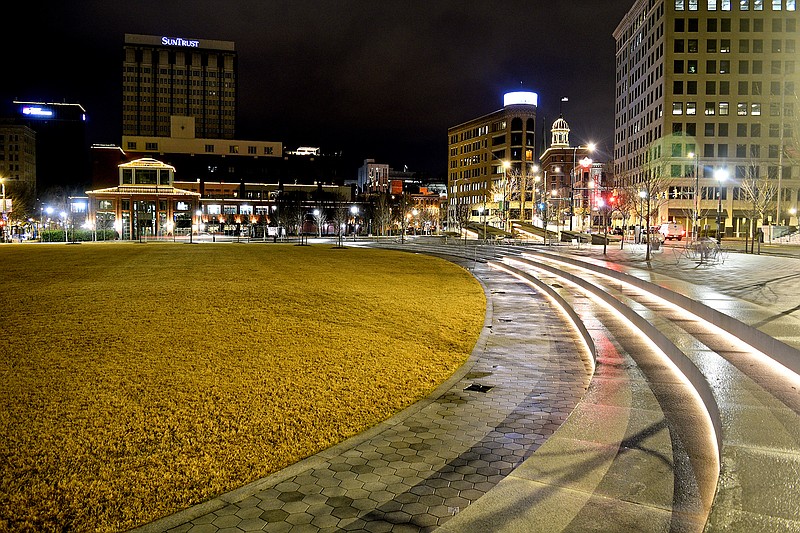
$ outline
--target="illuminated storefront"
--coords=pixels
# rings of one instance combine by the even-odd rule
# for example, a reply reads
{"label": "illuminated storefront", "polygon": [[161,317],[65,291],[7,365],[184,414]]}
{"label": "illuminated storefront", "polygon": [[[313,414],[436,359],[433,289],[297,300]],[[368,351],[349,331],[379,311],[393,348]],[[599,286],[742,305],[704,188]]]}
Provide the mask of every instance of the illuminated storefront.
{"label": "illuminated storefront", "polygon": [[98,230],[115,229],[121,239],[126,240],[154,237],[165,237],[173,235],[188,235],[196,223],[195,214],[199,207],[200,193],[179,189],[173,187],[175,168],[151,158],[144,158],[119,165],[119,186],[88,191],[89,205],[88,221]]}

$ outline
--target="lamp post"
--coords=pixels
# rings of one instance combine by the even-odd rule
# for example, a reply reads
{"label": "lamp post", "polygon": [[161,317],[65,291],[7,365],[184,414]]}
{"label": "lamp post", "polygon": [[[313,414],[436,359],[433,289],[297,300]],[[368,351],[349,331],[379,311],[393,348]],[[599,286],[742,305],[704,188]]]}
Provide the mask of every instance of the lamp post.
{"label": "lamp post", "polygon": [[718,183],[718,189],[717,193],[718,197],[717,220],[717,244],[720,244],[721,240],[722,200],[722,184],[728,177],[728,171],[724,168],[720,168],[714,171],[714,176]]}
{"label": "lamp post", "polygon": [[67,213],[63,210],[60,214],[61,217],[65,235],[65,243],[69,242],[68,241],[67,226]]}
{"label": "lamp post", "polygon": [[700,197],[699,184],[699,173],[698,154],[690,152],[686,155],[694,159],[694,175],[695,179],[694,198],[693,236],[696,241],[699,234],[699,201]]}
{"label": "lamp post", "polygon": [[192,244],[193,242],[193,235],[195,227],[196,226],[198,231],[198,236],[200,231],[201,219],[202,212],[199,208],[195,213],[196,217],[197,217],[197,221],[196,225],[194,224],[191,225],[190,230],[190,239],[189,243]]}
{"label": "lamp post", "polygon": [[51,216],[53,212],[53,208],[48,206],[48,207],[44,208],[48,215],[48,230],[49,240],[52,241],[51,220],[50,216]]}
{"label": "lamp post", "polygon": [[504,176],[503,179],[503,185],[502,216],[503,231],[508,231],[508,220],[507,213],[508,215],[507,193],[508,171],[512,164],[508,161],[503,161]]}
{"label": "lamp post", "polygon": [[5,183],[5,178],[0,177],[0,184],[2,187],[2,203],[3,201],[2,210],[2,220],[3,224],[0,227],[0,231],[2,231],[2,234],[0,234],[0,242],[5,242],[6,229],[7,219],[6,196]]}
{"label": "lamp post", "polygon": [[643,214],[643,208],[644,210],[643,202],[647,195],[646,191],[641,190],[638,194],[640,199],[639,220],[639,234],[638,239],[641,244],[642,240],[642,234],[643,228],[642,224]]}
{"label": "lamp post", "polygon": [[353,239],[355,242],[356,238],[356,235],[358,227],[357,222],[358,213],[359,211],[357,206],[353,205],[350,209],[351,214],[353,217]]}
{"label": "lamp post", "polygon": [[[569,230],[573,232],[574,204],[574,191],[576,179],[576,170],[578,165],[577,158],[577,150],[580,148],[585,148],[589,153],[593,152],[596,146],[595,143],[590,142],[585,147],[577,146],[573,147],[573,151],[572,166],[570,174],[569,210]],[[589,164],[591,165],[591,159]]]}

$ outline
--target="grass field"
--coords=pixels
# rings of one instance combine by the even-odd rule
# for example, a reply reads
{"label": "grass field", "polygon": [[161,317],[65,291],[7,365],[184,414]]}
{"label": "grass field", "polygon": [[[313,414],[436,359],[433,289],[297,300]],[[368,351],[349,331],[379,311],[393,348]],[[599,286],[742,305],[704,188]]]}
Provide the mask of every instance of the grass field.
{"label": "grass field", "polygon": [[437,258],[389,251],[288,245],[90,243],[78,245],[10,245],[1,247],[0,322],[0,531],[119,531],[140,525],[269,474],[371,426],[427,395],[465,361],[478,338],[486,305],[481,287],[465,270]]}

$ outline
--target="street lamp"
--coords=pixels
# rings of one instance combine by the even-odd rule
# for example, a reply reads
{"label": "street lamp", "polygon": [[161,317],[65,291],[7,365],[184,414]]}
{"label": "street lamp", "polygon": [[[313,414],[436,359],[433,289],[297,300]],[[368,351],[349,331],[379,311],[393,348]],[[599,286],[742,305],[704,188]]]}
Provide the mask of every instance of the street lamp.
{"label": "street lamp", "polygon": [[3,201],[2,210],[2,219],[3,223],[0,230],[3,234],[0,234],[0,242],[5,242],[5,238],[7,219],[6,197],[5,182],[5,178],[0,177],[0,184],[2,187],[2,203]]}
{"label": "street lamp", "polygon": [[512,164],[508,161],[503,161],[504,176],[503,181],[503,199],[502,210],[503,230],[508,231],[508,220],[507,215],[508,207],[506,199],[507,199],[507,191],[508,171]]}
{"label": "street lamp", "polygon": [[720,244],[721,240],[722,199],[722,184],[728,177],[728,171],[724,168],[720,168],[714,171],[714,176],[717,181],[719,186],[717,192],[718,198],[717,221],[717,244]]}
{"label": "street lamp", "polygon": [[353,217],[353,238],[354,242],[356,239],[356,235],[358,226],[357,223],[357,219],[358,213],[359,211],[357,206],[353,205],[350,209],[351,214]]}
{"label": "street lamp", "polygon": [[698,163],[699,155],[690,151],[687,156],[694,159],[694,173],[695,177],[694,200],[693,235],[694,239],[697,240],[699,233],[699,201],[700,197],[699,184],[699,167]]}
{"label": "street lamp", "polygon": [[67,227],[67,214],[64,210],[60,213],[61,219],[62,217],[64,231],[65,235],[65,243],[68,242]]}
{"label": "street lamp", "polygon": [[[577,150],[580,148],[585,148],[590,153],[594,151],[596,147],[596,143],[590,142],[585,147],[577,146],[573,147],[573,153],[572,166],[570,174],[569,211],[569,230],[573,231],[574,205],[574,191],[577,174],[576,169],[578,164],[577,157]],[[589,158],[589,166],[591,166],[591,161]]]}
{"label": "street lamp", "polygon": [[190,228],[190,239],[189,243],[192,244],[193,242],[193,233],[195,229],[195,225],[196,227],[198,232],[198,237],[201,230],[201,220],[202,210],[198,209],[195,213],[196,217],[197,217],[197,221],[196,225],[194,223]]}
{"label": "street lamp", "polygon": [[[638,240],[641,244],[642,240],[642,234],[643,228],[642,224],[643,212],[644,207],[643,204],[644,200],[647,196],[647,192],[643,190],[638,193],[640,199],[639,220],[639,233]],[[649,233],[648,236],[649,239]]]}

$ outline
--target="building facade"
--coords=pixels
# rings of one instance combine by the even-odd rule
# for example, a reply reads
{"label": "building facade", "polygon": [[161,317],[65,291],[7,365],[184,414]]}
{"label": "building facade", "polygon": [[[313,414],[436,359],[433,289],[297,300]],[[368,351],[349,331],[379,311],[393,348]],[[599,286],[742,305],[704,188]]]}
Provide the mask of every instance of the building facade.
{"label": "building facade", "polygon": [[535,152],[536,140],[536,115],[538,96],[530,91],[505,94],[504,108],[448,129],[448,222],[451,226],[459,219],[464,220],[464,211],[469,211],[469,221],[476,222],[487,220],[490,225],[509,230],[511,219],[532,220],[534,207],[532,194],[537,157]]}
{"label": "building facade", "polygon": [[7,201],[3,206],[3,212],[7,218],[13,211],[15,203],[18,211],[23,211],[23,203],[32,209],[36,195],[36,134],[32,129],[24,125],[16,124],[10,121],[0,121],[0,177]]}
{"label": "building facade", "polygon": [[36,159],[35,176],[37,193],[41,194],[51,188],[58,187],[71,191],[82,191],[90,182],[90,168],[86,134],[87,112],[81,104],[73,103],[55,103],[18,101],[14,100],[13,104],[15,121],[30,128],[36,132]]}
{"label": "building facade", "polygon": [[798,124],[797,87],[800,77],[797,61],[798,14],[795,0],[638,0],[615,30],[616,67],[614,171],[618,185],[628,188],[633,197],[638,187],[651,203],[651,224],[673,219],[699,231],[720,228],[727,235],[740,235],[754,231],[755,224],[797,224],[796,211],[800,193],[800,170],[798,166]]}
{"label": "building facade", "polygon": [[363,164],[358,170],[357,186],[359,191],[365,194],[382,193],[389,191],[389,165],[384,163],[378,163],[373,159],[366,159]]}
{"label": "building facade", "polygon": [[603,190],[611,184],[606,183],[602,163],[592,160],[593,145],[571,146],[569,137],[570,127],[562,116],[552,124],[550,146],[543,152],[540,158],[541,173],[537,177],[535,196],[538,207],[537,213],[540,218],[547,217],[547,221],[571,230],[584,231],[591,227],[591,221],[598,208],[598,200]]}
{"label": "building facade", "polygon": [[194,120],[197,136],[203,138],[234,139],[236,129],[237,97],[237,55],[234,42],[226,41],[132,34],[126,34],[124,41],[124,56],[122,68],[122,131],[124,136],[159,137],[170,137],[172,117],[190,117]]}
{"label": "building facade", "polygon": [[119,184],[114,187],[87,191],[88,203],[87,207],[88,215],[86,220],[90,226],[97,230],[109,230],[114,229],[122,240],[132,240],[151,237],[163,237],[177,233],[189,234],[196,225],[199,218],[197,214],[200,208],[200,193],[179,189],[174,186],[174,167],[150,158],[144,158],[118,165]]}

